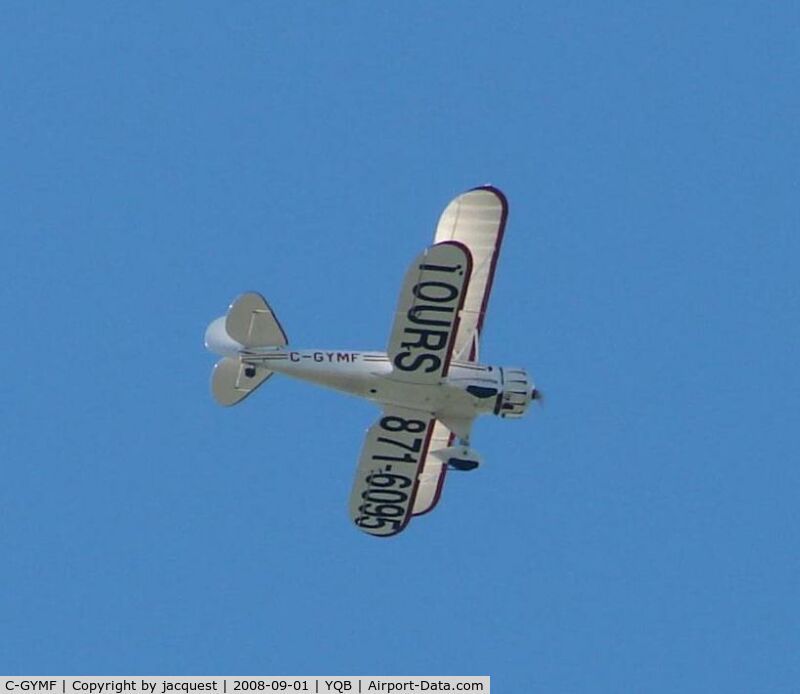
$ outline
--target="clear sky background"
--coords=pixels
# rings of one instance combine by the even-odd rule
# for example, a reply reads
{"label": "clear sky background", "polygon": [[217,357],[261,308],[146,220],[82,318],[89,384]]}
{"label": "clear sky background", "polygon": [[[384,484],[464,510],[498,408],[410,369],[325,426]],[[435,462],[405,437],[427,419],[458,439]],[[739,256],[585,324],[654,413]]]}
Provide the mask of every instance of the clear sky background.
{"label": "clear sky background", "polygon": [[[0,197],[3,396],[0,402],[0,673],[17,674],[490,674],[496,692],[791,692],[800,686],[798,399],[798,215],[800,18],[797,3],[425,3],[4,3],[0,12]],[[485,361],[527,367],[549,399],[522,421],[483,419],[472,439],[487,462],[475,473],[450,475],[440,506],[391,541],[368,537],[349,525],[347,499],[365,430],[378,416],[371,404],[277,376],[239,408],[221,409],[209,397],[212,357],[201,345],[205,327],[239,292],[253,288],[268,297],[295,347],[384,349],[403,272],[416,253],[430,242],[439,213],[455,194],[488,181],[506,191],[511,211],[481,351]]]}

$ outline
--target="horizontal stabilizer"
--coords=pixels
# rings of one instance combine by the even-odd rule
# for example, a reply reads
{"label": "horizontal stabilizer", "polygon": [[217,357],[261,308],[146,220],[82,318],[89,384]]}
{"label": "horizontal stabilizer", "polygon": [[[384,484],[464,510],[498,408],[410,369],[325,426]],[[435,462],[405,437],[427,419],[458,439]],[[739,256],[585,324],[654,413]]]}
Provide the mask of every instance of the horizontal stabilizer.
{"label": "horizontal stabilizer", "polygon": [[236,404],[244,399],[273,374],[270,370],[244,362],[237,358],[225,357],[215,364],[212,375],[212,393],[214,398],[220,405],[229,406]]}
{"label": "horizontal stabilizer", "polygon": [[230,306],[226,319],[225,326],[227,334],[246,349],[257,347],[282,347],[287,345],[288,341],[284,332],[267,302],[261,295],[255,292],[248,292],[238,297]]}

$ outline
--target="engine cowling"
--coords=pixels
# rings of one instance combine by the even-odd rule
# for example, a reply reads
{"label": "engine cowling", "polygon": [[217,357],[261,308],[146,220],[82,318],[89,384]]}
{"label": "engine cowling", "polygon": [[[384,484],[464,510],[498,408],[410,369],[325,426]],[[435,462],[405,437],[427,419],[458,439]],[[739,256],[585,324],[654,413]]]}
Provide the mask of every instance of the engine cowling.
{"label": "engine cowling", "polygon": [[499,369],[501,382],[501,390],[498,395],[494,410],[495,414],[505,418],[518,418],[523,416],[535,396],[534,384],[524,369],[503,367]]}

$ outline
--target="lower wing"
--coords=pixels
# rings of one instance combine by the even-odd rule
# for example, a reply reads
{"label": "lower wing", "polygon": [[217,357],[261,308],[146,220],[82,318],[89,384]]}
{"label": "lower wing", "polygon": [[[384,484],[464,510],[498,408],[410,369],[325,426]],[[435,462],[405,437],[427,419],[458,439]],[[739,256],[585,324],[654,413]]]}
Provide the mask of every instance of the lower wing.
{"label": "lower wing", "polygon": [[417,516],[427,513],[435,507],[439,500],[442,490],[447,470],[447,466],[444,460],[435,455],[436,451],[449,447],[455,438],[454,434],[440,421],[436,419],[432,432],[429,445],[418,476],[418,487],[414,502],[412,515]]}
{"label": "lower wing", "polygon": [[404,530],[415,511],[415,498],[420,487],[417,480],[427,458],[436,422],[431,414],[415,410],[390,406],[384,410],[381,419],[369,429],[361,454],[351,494],[349,507],[351,519],[363,531],[374,536],[385,537],[394,535]]}

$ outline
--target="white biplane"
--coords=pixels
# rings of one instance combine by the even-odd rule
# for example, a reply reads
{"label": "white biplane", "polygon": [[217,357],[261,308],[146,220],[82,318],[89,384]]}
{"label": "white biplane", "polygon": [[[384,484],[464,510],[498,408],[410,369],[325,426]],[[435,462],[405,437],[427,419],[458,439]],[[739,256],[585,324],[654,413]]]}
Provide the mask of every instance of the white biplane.
{"label": "white biplane", "polygon": [[434,243],[415,259],[405,277],[386,352],[311,350],[289,350],[287,336],[265,299],[259,293],[244,293],[231,304],[226,315],[210,323],[204,339],[207,349],[223,357],[214,367],[211,388],[216,402],[228,406],[240,402],[276,372],[363,397],[378,404],[384,410],[379,420],[368,429],[350,498],[350,516],[357,527],[372,535],[384,537],[400,533],[413,517],[431,511],[439,500],[447,470],[468,471],[478,467],[482,459],[470,446],[470,430],[477,415],[491,414],[518,419],[540,395],[524,369],[479,364],[479,342],[507,216],[507,201],[499,189],[487,185],[457,196],[445,209],[437,225]]}

